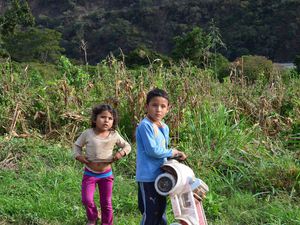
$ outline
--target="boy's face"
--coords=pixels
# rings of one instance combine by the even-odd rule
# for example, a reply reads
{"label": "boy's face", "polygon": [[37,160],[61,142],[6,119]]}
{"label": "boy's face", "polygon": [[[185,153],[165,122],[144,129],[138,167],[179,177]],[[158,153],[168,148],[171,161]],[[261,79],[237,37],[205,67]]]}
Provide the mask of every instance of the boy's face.
{"label": "boy's face", "polygon": [[153,98],[152,98],[149,103],[149,104],[146,105],[147,115],[153,122],[160,122],[165,116],[168,113],[169,109],[169,104],[168,100],[162,97],[158,96]]}

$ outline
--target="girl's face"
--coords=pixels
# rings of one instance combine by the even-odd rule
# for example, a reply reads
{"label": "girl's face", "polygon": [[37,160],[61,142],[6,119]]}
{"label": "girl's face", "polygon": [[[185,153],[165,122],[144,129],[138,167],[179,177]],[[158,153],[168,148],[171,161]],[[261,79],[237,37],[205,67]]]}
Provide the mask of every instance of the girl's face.
{"label": "girl's face", "polygon": [[149,104],[146,105],[147,115],[151,121],[152,120],[155,124],[155,122],[160,122],[165,116],[168,113],[169,109],[169,104],[168,100],[162,97],[158,96],[153,98],[152,98],[149,103]]}
{"label": "girl's face", "polygon": [[100,131],[109,131],[112,127],[114,119],[112,114],[108,111],[104,111],[97,115],[96,120],[97,121],[94,121],[96,125],[96,129]]}

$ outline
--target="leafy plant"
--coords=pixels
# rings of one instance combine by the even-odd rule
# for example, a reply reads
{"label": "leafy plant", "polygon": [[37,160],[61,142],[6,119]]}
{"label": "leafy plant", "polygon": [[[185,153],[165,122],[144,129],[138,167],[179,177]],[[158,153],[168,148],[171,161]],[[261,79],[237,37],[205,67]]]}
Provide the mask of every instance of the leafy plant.
{"label": "leafy plant", "polygon": [[189,60],[195,64],[196,65],[203,68],[203,67],[207,66],[207,60],[208,54],[210,47],[210,40],[208,35],[206,35],[200,27],[196,27],[191,31],[189,32],[183,36],[178,36],[174,38],[175,46],[172,54],[174,59],[185,59]]}
{"label": "leafy plant", "polygon": [[31,29],[19,31],[12,35],[8,36],[4,38],[5,43],[4,45],[5,49],[9,52],[11,57],[16,61],[23,62],[35,61],[46,62],[55,62],[59,58],[61,53],[64,49],[60,47],[61,34],[54,30],[46,29],[42,30],[35,28],[31,28]]}
{"label": "leafy plant", "polygon": [[14,0],[10,0],[9,8],[4,12],[4,15],[0,17],[0,22],[1,26],[0,27],[0,31],[3,36],[10,36],[10,35],[15,33],[15,31],[19,31],[21,26],[21,28],[27,27],[31,27],[34,25],[35,21],[28,4],[27,1]]}
{"label": "leafy plant", "polygon": [[248,82],[253,83],[257,81],[259,82],[260,81],[264,84],[269,81],[272,71],[273,68],[272,61],[267,59],[266,57],[260,56],[243,56],[242,59],[242,67],[243,67],[242,71]]}

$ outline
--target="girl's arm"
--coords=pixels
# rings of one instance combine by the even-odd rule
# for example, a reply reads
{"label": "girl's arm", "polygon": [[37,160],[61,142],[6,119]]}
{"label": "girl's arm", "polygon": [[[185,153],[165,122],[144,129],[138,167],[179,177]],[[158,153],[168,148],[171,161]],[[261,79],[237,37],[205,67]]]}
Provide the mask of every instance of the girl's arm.
{"label": "girl's arm", "polygon": [[121,150],[122,151],[117,151],[113,158],[113,162],[118,160],[125,156],[126,155],[125,151]]}
{"label": "girl's arm", "polygon": [[84,131],[78,138],[73,146],[73,152],[74,158],[80,162],[85,164],[89,163],[89,162],[83,154],[82,147],[83,146],[87,143],[86,142],[87,131]]}
{"label": "girl's arm", "polygon": [[113,161],[119,160],[120,159],[125,156],[129,154],[131,150],[131,148],[130,144],[126,141],[122,137],[119,133],[117,133],[117,137],[118,139],[116,143],[119,148],[120,146],[120,150],[114,155]]}
{"label": "girl's arm", "polygon": [[82,147],[78,146],[79,145],[74,144],[73,149],[75,159],[82,163],[86,164],[89,163],[89,162],[83,154],[82,156]]}
{"label": "girl's arm", "polygon": [[131,150],[131,148],[130,144],[126,141],[124,139],[121,135],[117,133],[117,135],[118,139],[116,143],[118,147],[122,148],[118,151],[121,152],[125,153],[124,154],[124,156],[129,154]]}

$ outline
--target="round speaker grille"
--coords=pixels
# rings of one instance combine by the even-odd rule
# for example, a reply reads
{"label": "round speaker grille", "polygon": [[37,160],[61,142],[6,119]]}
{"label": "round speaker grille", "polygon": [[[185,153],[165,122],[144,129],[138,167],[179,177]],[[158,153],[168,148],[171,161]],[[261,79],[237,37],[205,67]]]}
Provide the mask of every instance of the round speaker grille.
{"label": "round speaker grille", "polygon": [[166,176],[162,177],[158,180],[157,185],[157,189],[158,187],[159,191],[166,193],[168,192],[173,188],[174,184],[174,180],[173,180],[169,177],[164,177]]}

